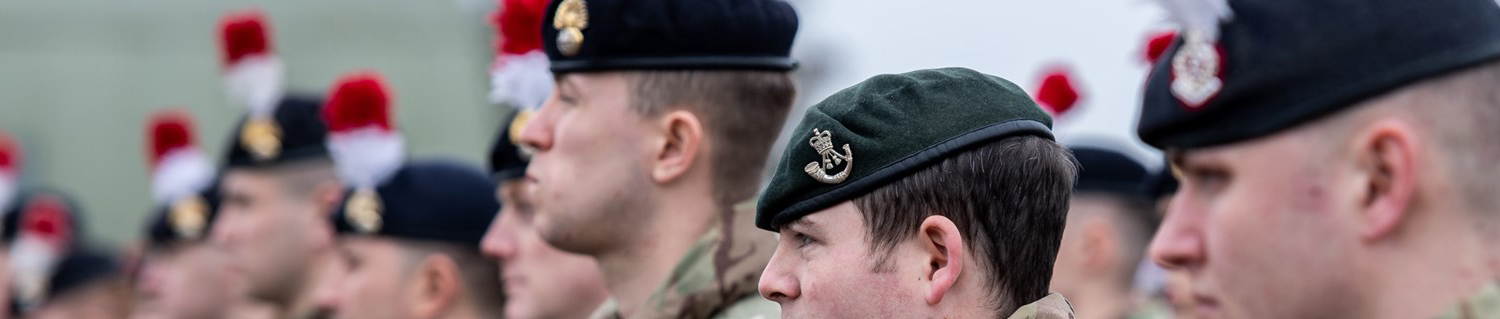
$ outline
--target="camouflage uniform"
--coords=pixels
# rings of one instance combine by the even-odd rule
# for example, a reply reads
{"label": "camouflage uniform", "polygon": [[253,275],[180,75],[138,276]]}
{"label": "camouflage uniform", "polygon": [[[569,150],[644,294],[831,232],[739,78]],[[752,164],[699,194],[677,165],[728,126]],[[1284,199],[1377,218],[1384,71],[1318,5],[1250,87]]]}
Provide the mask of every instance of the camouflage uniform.
{"label": "camouflage uniform", "polygon": [[1125,319],[1160,319],[1173,318],[1172,308],[1170,304],[1162,298],[1154,297],[1150,297],[1136,305],[1135,308],[1124,316]]}
{"label": "camouflage uniform", "polygon": [[1061,294],[1055,293],[1049,293],[1047,296],[1035,302],[1022,306],[1009,317],[1009,319],[1072,319],[1076,318],[1070,302],[1065,299]]}
{"label": "camouflage uniform", "polygon": [[1500,287],[1494,281],[1483,286],[1480,291],[1451,308],[1438,317],[1440,319],[1500,319]]}
{"label": "camouflage uniform", "polygon": [[[776,303],[764,299],[757,294],[759,278],[775,249],[775,236],[755,230],[752,222],[755,200],[734,206],[733,212],[720,216],[720,228],[713,229],[698,239],[682,260],[678,262],[662,287],[653,292],[646,305],[629,319],[706,319],[710,318],[743,319],[779,318],[780,308]],[[593,313],[592,319],[623,319],[613,297]]]}

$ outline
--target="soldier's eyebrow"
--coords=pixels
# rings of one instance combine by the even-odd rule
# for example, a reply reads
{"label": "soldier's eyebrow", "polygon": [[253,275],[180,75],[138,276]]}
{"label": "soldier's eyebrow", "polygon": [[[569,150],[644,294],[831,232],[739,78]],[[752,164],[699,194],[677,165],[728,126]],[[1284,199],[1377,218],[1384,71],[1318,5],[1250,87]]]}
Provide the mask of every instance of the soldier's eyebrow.
{"label": "soldier's eyebrow", "polygon": [[786,224],[782,227],[788,229],[805,234],[816,234],[821,233],[821,226],[815,222],[804,216]]}

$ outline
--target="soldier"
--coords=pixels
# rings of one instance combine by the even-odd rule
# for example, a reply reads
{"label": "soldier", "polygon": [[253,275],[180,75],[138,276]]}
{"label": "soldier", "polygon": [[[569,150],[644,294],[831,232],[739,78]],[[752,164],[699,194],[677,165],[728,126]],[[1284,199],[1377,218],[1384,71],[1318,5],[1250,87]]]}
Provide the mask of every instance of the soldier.
{"label": "soldier", "polygon": [[1004,79],[961,68],[945,68],[877,76],[845,89],[812,106],[794,132],[759,205],[756,226],[779,234],[779,245],[759,284],[761,296],[780,303],[783,318],[924,318],[949,317],[1072,318],[1071,306],[1060,295],[1047,293],[1078,168],[1068,150],[1052,141],[1051,118],[1018,87]]}
{"label": "soldier", "polygon": [[404,142],[390,119],[389,100],[382,80],[376,74],[356,73],[342,78],[330,95],[323,115],[331,130],[329,145],[342,177],[350,187],[331,220],[340,235],[338,250],[349,266],[347,274],[340,279],[330,306],[336,318],[501,318],[503,295],[495,262],[481,255],[479,249],[480,240],[500,207],[492,195],[494,186],[479,169],[449,161],[427,160],[404,163]]}
{"label": "soldier", "polygon": [[795,11],[782,0],[721,0],[648,2],[612,0],[563,0],[553,2],[544,16],[543,40],[558,87],[520,134],[522,142],[536,151],[526,173],[536,213],[534,224],[541,238],[558,249],[593,256],[598,262],[612,299],[594,313],[599,317],[642,318],[687,318],[775,316],[774,305],[756,296],[755,283],[772,249],[771,237],[751,230],[748,206],[734,207],[754,196],[764,161],[796,94],[789,71],[796,65],[788,55],[797,26]]}
{"label": "soldier", "polygon": [[13,310],[11,306],[11,290],[12,278],[10,266],[9,249],[14,236],[19,208],[17,204],[20,200],[20,176],[23,166],[22,150],[19,144],[6,132],[0,130],[0,215],[0,241],[0,319],[10,318]]}
{"label": "soldier", "polygon": [[524,178],[531,152],[519,146],[519,134],[534,111],[551,93],[553,84],[541,38],[541,23],[548,4],[547,0],[504,0],[493,22],[499,32],[495,67],[491,69],[493,82],[492,101],[518,108],[506,118],[490,148],[490,170],[497,187],[494,192],[501,204],[501,210],[483,239],[482,249],[486,255],[498,259],[505,291],[505,317],[512,319],[586,319],[608,296],[596,262],[588,256],[565,252],[552,247],[540,238],[533,222],[535,215]]}
{"label": "soldier", "polygon": [[21,197],[17,211],[6,216],[4,235],[8,240],[14,280],[8,289],[14,289],[13,312],[25,318],[74,318],[85,319],[118,317],[129,312],[125,279],[115,258],[94,248],[82,226],[86,224],[78,206],[63,193],[50,190],[35,190]]}
{"label": "soldier", "polygon": [[262,309],[243,296],[243,283],[230,270],[229,261],[222,251],[205,243],[206,236],[214,224],[220,199],[216,183],[217,172],[204,153],[196,146],[191,117],[182,111],[164,111],[153,116],[148,127],[150,138],[148,158],[152,164],[152,189],[157,208],[146,227],[147,241],[136,284],[137,303],[134,308],[136,318],[188,319],[197,318],[242,318]]}
{"label": "soldier", "polygon": [[1500,236],[1499,181],[1492,172],[1500,163],[1500,151],[1492,141],[1500,132],[1500,37],[1500,8],[1494,0],[1175,1],[1168,8],[1181,25],[1180,39],[1150,72],[1137,133],[1143,141],[1166,151],[1181,183],[1150,250],[1158,264],[1188,273],[1201,318],[1492,318],[1500,317],[1500,290],[1494,283],[1500,272],[1493,245]]}
{"label": "soldier", "polygon": [[281,318],[318,318],[329,310],[317,307],[315,288],[330,286],[322,282],[336,276],[342,266],[333,249],[333,230],[327,219],[343,191],[326,147],[327,129],[319,114],[320,102],[315,98],[283,97],[279,61],[272,52],[262,17],[256,11],[230,14],[222,22],[227,82],[230,94],[251,110],[233,129],[220,188],[223,197],[217,223],[211,231],[211,241],[225,250],[235,271],[243,275],[248,284],[247,292],[252,298],[272,304]]}
{"label": "soldier", "polygon": [[1140,188],[1147,175],[1145,167],[1137,161],[1122,153],[1106,147],[1076,146],[1070,148],[1081,169],[1069,207],[1067,222],[1054,268],[1050,289],[1066,296],[1080,309],[1078,317],[1090,319],[1153,318],[1162,317],[1161,310],[1145,303],[1145,296],[1136,292],[1136,274],[1157,223],[1151,200],[1144,197]]}
{"label": "soldier", "polygon": [[495,193],[501,204],[501,210],[483,239],[483,252],[500,261],[500,270],[506,293],[506,319],[538,319],[542,318],[579,319],[587,318],[608,296],[596,262],[590,257],[561,251],[547,244],[538,234],[534,223],[535,213],[523,180],[529,155],[515,144],[512,133],[524,127],[528,114],[519,111],[513,113],[508,125],[503,126],[490,152],[492,176],[498,184]]}

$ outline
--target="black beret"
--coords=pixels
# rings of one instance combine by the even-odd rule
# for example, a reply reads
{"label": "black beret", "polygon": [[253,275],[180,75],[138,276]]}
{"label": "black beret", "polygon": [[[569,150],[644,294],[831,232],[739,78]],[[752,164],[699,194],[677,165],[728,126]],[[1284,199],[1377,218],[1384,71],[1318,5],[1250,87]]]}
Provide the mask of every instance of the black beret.
{"label": "black beret", "polygon": [[218,178],[207,188],[193,196],[184,197],[170,204],[158,206],[147,223],[147,244],[152,247],[161,247],[184,242],[194,242],[204,239],[212,230],[222,198],[218,188]]}
{"label": "black beret", "polygon": [[511,180],[523,177],[529,164],[530,154],[524,149],[517,145],[517,135],[530,118],[531,114],[527,111],[516,111],[511,113],[503,123],[489,151],[490,167],[490,172],[495,181],[500,182]]}
{"label": "black beret", "polygon": [[1233,18],[1220,26],[1218,45],[1220,89],[1204,103],[1187,103],[1173,95],[1172,84],[1181,77],[1174,73],[1173,60],[1185,46],[1181,39],[1152,67],[1143,96],[1143,109],[1137,130],[1142,140],[1159,148],[1191,148],[1225,144],[1272,134],[1315,119],[1408,84],[1500,58],[1500,9],[1494,0],[1371,0],[1263,1],[1229,0]]}
{"label": "black beret", "polygon": [[755,225],[774,232],[782,225],[814,212],[857,197],[971,147],[1007,137],[1027,135],[1051,138],[1051,118],[1021,89],[1005,79],[962,68],[942,68],[876,76],[838,92],[809,108],[792,135],[759,204]]}
{"label": "black beret", "polygon": [[496,198],[494,184],[477,168],[448,160],[424,160],[405,164],[392,176],[374,189],[374,203],[361,203],[361,190],[350,190],[333,216],[334,227],[342,234],[366,234],[399,238],[450,242],[477,247],[500,207]]}
{"label": "black beret", "polygon": [[1170,162],[1165,162],[1161,168],[1151,172],[1141,186],[1142,192],[1147,198],[1155,200],[1176,192],[1179,186],[1176,177],[1172,171]]}
{"label": "black beret", "polygon": [[93,248],[80,247],[71,251],[59,261],[49,282],[46,300],[52,300],[101,280],[122,276],[122,270],[119,263],[113,256]]}
{"label": "black beret", "polygon": [[1132,197],[1139,197],[1140,186],[1147,176],[1146,168],[1139,162],[1121,152],[1105,148],[1086,146],[1075,146],[1070,148],[1081,169],[1074,189],[1079,192],[1100,192]]}
{"label": "black beret", "polygon": [[[225,160],[226,165],[230,168],[251,168],[270,167],[286,163],[309,159],[328,158],[326,143],[328,129],[321,115],[322,100],[317,98],[298,96],[288,96],[278,104],[271,119],[281,135],[269,137],[273,143],[267,152],[263,150],[259,153],[246,143],[245,126],[253,121],[248,116],[241,119],[234,127]],[[257,137],[248,140],[264,139],[268,137],[262,134],[249,134]]]}
{"label": "black beret", "polygon": [[783,0],[553,0],[544,16],[542,39],[554,73],[619,70],[696,69],[745,69],[792,70],[797,63],[788,56],[798,25],[798,18],[792,7]]}

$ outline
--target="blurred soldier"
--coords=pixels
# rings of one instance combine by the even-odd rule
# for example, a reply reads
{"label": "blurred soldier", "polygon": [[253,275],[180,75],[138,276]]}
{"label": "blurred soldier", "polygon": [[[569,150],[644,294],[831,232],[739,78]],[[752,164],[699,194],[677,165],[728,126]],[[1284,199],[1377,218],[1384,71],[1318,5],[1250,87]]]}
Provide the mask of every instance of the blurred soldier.
{"label": "blurred soldier", "polygon": [[1078,168],[1066,149],[1053,141],[1050,116],[1019,88],[1004,79],[961,68],[944,68],[876,76],[837,93],[812,106],[795,130],[760,203],[755,225],[779,234],[779,244],[759,284],[761,295],[780,304],[783,318],[1073,318],[1072,308],[1060,294],[1047,293]]}
{"label": "blurred soldier", "polygon": [[1500,271],[1494,244],[1500,237],[1500,180],[1491,172],[1500,165],[1500,150],[1493,141],[1500,131],[1500,8],[1494,0],[1451,0],[1173,1],[1168,8],[1182,26],[1181,38],[1151,72],[1146,88],[1138,132],[1143,141],[1166,151],[1182,182],[1150,250],[1157,263],[1188,273],[1201,318],[1500,318],[1500,291],[1494,283]]}
{"label": "blurred soldier", "polygon": [[114,258],[92,247],[88,236],[81,226],[86,224],[78,206],[61,192],[39,189],[22,196],[16,212],[7,216],[4,237],[10,238],[11,268],[15,277],[10,288],[15,292],[12,310],[26,318],[66,318],[70,319],[117,318],[129,313],[127,287],[118,263]]}
{"label": "blurred soldier", "polygon": [[10,318],[12,313],[11,296],[12,278],[10,266],[9,248],[14,238],[19,207],[20,197],[20,176],[23,166],[23,154],[20,145],[7,133],[0,130],[0,215],[0,241],[0,319]]}
{"label": "blurred soldier", "polygon": [[315,99],[282,97],[281,66],[271,50],[263,18],[255,12],[229,14],[222,22],[228,92],[249,108],[249,112],[233,129],[220,188],[223,197],[217,223],[211,231],[211,242],[222,247],[231,259],[231,266],[245,278],[249,296],[273,304],[278,310],[280,318],[318,318],[328,309],[318,309],[315,296],[317,287],[329,287],[324,281],[337,275],[342,266],[333,249],[333,229],[327,220],[342,191],[325,143],[327,129],[319,115],[320,103]]}
{"label": "blurred soldier", "polygon": [[479,169],[452,162],[427,160],[404,164],[404,142],[390,118],[390,101],[382,80],[376,74],[356,73],[342,77],[330,96],[323,115],[331,130],[329,146],[342,178],[350,187],[331,220],[340,234],[339,251],[349,266],[347,274],[340,278],[330,307],[338,318],[376,319],[381,318],[500,318],[503,310],[503,294],[495,262],[481,255],[478,247],[487,227],[500,208],[492,194],[494,186]]}
{"label": "blurred soldier", "polygon": [[1091,319],[1154,318],[1164,314],[1152,313],[1158,309],[1146,307],[1144,296],[1135,292],[1137,267],[1145,255],[1145,250],[1157,223],[1151,201],[1143,197],[1139,189],[1147,174],[1144,165],[1122,153],[1105,147],[1070,147],[1081,169],[1069,207],[1066,229],[1063,235],[1050,286],[1052,290],[1063,294],[1079,308],[1079,318]]}
{"label": "blurred soldier", "polygon": [[[1141,267],[1151,267],[1155,271],[1160,273],[1159,286],[1154,289],[1147,290],[1150,294],[1148,302],[1165,306],[1172,314],[1171,318],[1184,319],[1196,318],[1196,304],[1189,275],[1183,270],[1170,270],[1162,268],[1147,257]],[[1170,161],[1164,161],[1163,166],[1148,175],[1142,186],[1143,192],[1152,202],[1154,216],[1158,225],[1165,214],[1173,194],[1177,191],[1178,183],[1171,167]]]}
{"label": "blurred soldier", "polygon": [[205,243],[204,239],[214,224],[220,199],[216,183],[216,170],[202,151],[196,147],[191,117],[182,111],[164,111],[153,116],[148,126],[148,159],[151,164],[152,190],[157,208],[147,224],[147,241],[135,289],[137,300],[134,318],[190,319],[195,318],[243,318],[259,309],[244,296],[243,283],[238,276],[230,272],[229,260],[220,250]]}
{"label": "blurred soldier", "polygon": [[483,239],[483,253],[499,260],[502,279],[505,289],[505,317],[511,319],[586,319],[608,296],[596,262],[588,256],[564,252],[548,245],[538,234],[533,221],[535,215],[524,178],[531,151],[519,147],[519,134],[534,111],[551,93],[553,84],[541,38],[542,19],[549,2],[545,0],[503,0],[493,22],[498,32],[497,58],[492,69],[492,102],[517,108],[503,123],[489,153],[492,178],[498,184],[495,193],[502,207]]}
{"label": "blurred soldier", "polygon": [[534,224],[541,238],[561,250],[593,256],[598,262],[612,299],[594,313],[603,318],[689,318],[774,316],[776,306],[756,296],[755,283],[773,247],[772,236],[751,230],[749,206],[734,207],[753,198],[767,154],[793,101],[795,90],[789,73],[796,65],[788,55],[797,26],[796,13],[782,0],[721,0],[649,2],[612,0],[563,0],[553,2],[544,18],[542,37],[558,87],[521,133],[522,142],[536,150],[526,176],[536,211]]}
{"label": "blurred soldier", "polygon": [[520,111],[512,114],[510,123],[503,126],[490,152],[491,164],[494,179],[499,184],[495,192],[502,205],[501,211],[484,237],[483,248],[485,253],[499,259],[506,293],[506,319],[584,319],[608,297],[597,265],[591,257],[561,251],[550,246],[539,236],[534,223],[535,213],[523,180],[529,155],[515,144],[511,132],[518,132],[525,124],[527,114]]}

